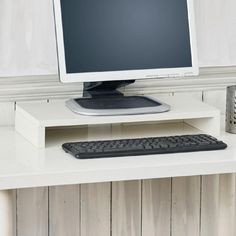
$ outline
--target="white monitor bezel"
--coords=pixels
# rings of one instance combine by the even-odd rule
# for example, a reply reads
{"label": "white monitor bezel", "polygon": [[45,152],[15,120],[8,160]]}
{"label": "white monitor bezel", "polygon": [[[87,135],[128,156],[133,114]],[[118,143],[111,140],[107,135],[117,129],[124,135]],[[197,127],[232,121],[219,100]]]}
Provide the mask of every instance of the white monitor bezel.
{"label": "white monitor bezel", "polygon": [[193,0],[187,0],[188,10],[189,25],[190,39],[192,59],[192,67],[188,67],[159,69],[125,70],[116,71],[96,72],[70,73],[66,73],[66,66],[65,55],[64,42],[62,21],[61,8],[60,0],[53,0],[54,6],[54,14],[56,30],[57,46],[58,61],[59,73],[60,81],[64,83],[79,82],[113,81],[116,80],[132,80],[149,78],[168,77],[173,77],[194,76],[199,74],[196,37],[195,24],[194,9]]}

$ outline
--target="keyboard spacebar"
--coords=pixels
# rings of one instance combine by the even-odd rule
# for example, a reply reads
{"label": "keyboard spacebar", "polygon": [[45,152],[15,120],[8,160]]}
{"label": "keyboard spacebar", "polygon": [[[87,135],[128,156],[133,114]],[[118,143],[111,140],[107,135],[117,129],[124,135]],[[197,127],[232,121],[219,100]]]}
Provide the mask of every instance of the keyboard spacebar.
{"label": "keyboard spacebar", "polygon": [[144,148],[140,149],[135,148],[123,149],[116,149],[112,150],[110,148],[103,152],[83,153],[79,154],[79,158],[82,159],[97,158],[114,157],[131,156],[146,155],[150,154],[163,153],[163,150],[158,150],[154,149],[146,150]]}
{"label": "keyboard spacebar", "polygon": [[108,152],[120,152],[133,151],[144,150],[144,147],[142,146],[136,146],[134,147],[117,148],[104,148],[103,151],[107,153]]}

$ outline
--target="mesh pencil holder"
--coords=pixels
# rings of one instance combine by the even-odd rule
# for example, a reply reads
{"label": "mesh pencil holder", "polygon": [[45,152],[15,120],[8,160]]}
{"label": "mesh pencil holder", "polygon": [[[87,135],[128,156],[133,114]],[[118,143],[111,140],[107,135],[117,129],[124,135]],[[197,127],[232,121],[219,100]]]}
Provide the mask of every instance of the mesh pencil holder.
{"label": "mesh pencil holder", "polygon": [[236,134],[236,86],[229,86],[231,87],[227,87],[227,91],[226,106],[226,130],[227,132]]}

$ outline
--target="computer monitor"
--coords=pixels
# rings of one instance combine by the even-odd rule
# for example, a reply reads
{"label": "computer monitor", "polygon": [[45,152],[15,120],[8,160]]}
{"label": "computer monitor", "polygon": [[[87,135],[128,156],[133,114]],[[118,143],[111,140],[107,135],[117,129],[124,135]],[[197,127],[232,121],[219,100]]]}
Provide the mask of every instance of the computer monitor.
{"label": "computer monitor", "polygon": [[[100,90],[114,90],[122,84],[130,83],[137,79],[145,79],[165,77],[175,77],[192,76],[198,74],[198,66],[195,29],[194,17],[193,0],[82,0],[54,0],[54,7],[56,27],[57,45],[59,68],[59,74],[61,82],[65,83],[78,82],[91,82],[86,84],[88,90],[93,90],[93,88],[98,88],[94,95],[99,95]],[[84,106],[93,110],[94,114],[97,110],[112,109],[112,103],[107,108],[103,107],[106,101],[99,107],[93,102],[92,107],[90,100],[88,105],[86,101]],[[119,104],[116,109],[121,109],[126,108]],[[79,104],[81,100],[76,100],[73,106]],[[133,107],[138,113],[137,109],[148,107]],[[144,109],[142,113],[147,112],[148,109]],[[169,110],[166,108],[159,111]],[[135,103],[134,97],[132,102]],[[159,108],[163,105],[159,104]]]}

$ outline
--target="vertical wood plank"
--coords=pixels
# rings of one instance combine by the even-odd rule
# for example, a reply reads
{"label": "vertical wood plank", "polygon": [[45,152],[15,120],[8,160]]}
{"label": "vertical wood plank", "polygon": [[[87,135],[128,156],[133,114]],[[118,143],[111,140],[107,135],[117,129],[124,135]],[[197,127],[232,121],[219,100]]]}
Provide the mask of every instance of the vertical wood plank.
{"label": "vertical wood plank", "polygon": [[211,66],[236,65],[236,20],[235,14],[236,2],[233,0],[224,1],[226,0],[197,0],[199,1],[194,1],[196,16],[197,39],[198,45],[199,62],[200,66]]}
{"label": "vertical wood plank", "polygon": [[124,182],[116,182],[112,183],[112,236],[141,236],[141,181],[128,181]]}
{"label": "vertical wood plank", "polygon": [[142,236],[170,236],[171,202],[171,179],[158,179],[154,180],[143,180],[142,197]]}
{"label": "vertical wood plank", "polygon": [[111,183],[98,183],[96,184],[87,184],[81,185],[81,236],[110,236],[110,198],[111,188],[110,190]]}
{"label": "vertical wood plank", "polygon": [[13,190],[11,190],[11,196],[13,204],[12,203],[13,209],[13,236],[18,236],[17,233],[17,190],[15,189]]}
{"label": "vertical wood plank", "polygon": [[220,179],[219,175],[214,175],[210,176],[203,176],[202,179],[202,191],[201,212],[201,236],[220,236],[218,231],[219,203],[219,183]]}
{"label": "vertical wood plank", "polygon": [[1,102],[0,105],[0,126],[10,126],[14,125],[14,119],[15,107],[15,103],[13,102]]}
{"label": "vertical wood plank", "polygon": [[41,188],[37,188],[23,189],[17,190],[17,236],[48,236],[48,187],[43,187]]}
{"label": "vertical wood plank", "polygon": [[50,187],[49,190],[49,236],[63,236],[67,235],[72,236],[80,236],[80,185],[71,185],[69,186],[64,186]]}
{"label": "vertical wood plank", "polygon": [[223,175],[202,176],[202,204],[201,209],[202,213],[201,220],[201,236],[223,236],[221,235],[230,236],[235,236],[235,178],[235,174],[227,174]]}
{"label": "vertical wood plank", "polygon": [[172,183],[172,236],[199,236],[200,226],[200,176],[194,177],[187,177],[173,178]]}
{"label": "vertical wood plank", "polygon": [[14,236],[16,235],[15,226],[15,206],[14,191],[10,190],[0,190],[0,235],[3,236]]}
{"label": "vertical wood plank", "polygon": [[219,185],[220,183],[219,196],[219,224],[218,222],[219,228],[219,235],[231,236],[235,236],[234,230],[236,229],[235,224],[236,219],[235,216],[236,216],[235,211],[235,199],[235,174],[223,174],[225,175],[220,175],[220,180]]}
{"label": "vertical wood plank", "polygon": [[235,174],[227,174],[225,175],[220,175],[206,176],[202,177],[202,200],[201,213],[202,211],[201,220],[201,236],[223,236],[221,235],[230,236],[235,236],[235,222],[236,218],[235,211]]}

